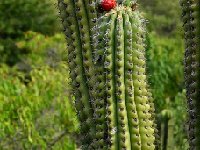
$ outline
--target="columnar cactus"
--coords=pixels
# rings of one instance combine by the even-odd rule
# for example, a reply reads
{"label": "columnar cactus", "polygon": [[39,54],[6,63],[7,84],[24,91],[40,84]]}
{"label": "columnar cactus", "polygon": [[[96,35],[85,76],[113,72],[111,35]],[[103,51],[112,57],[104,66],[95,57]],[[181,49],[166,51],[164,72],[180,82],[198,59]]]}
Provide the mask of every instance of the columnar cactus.
{"label": "columnar cactus", "polygon": [[196,149],[196,150],[200,149],[200,96],[200,1],[198,0],[181,0],[181,4],[183,12],[182,18],[184,26],[185,34],[186,47],[185,58],[185,76],[187,93],[189,118],[189,139],[190,149],[192,150]]}
{"label": "columnar cactus", "polygon": [[99,12],[97,8],[98,3],[91,0],[58,0],[58,4],[68,47],[68,61],[74,94],[75,100],[75,105],[80,123],[80,132],[82,145],[82,149],[91,149],[120,150],[124,149],[131,150],[151,150],[155,149],[154,127],[154,108],[150,91],[148,89],[146,73],[145,50],[145,21],[137,10],[133,9],[129,0],[120,2],[116,7],[109,11]]}

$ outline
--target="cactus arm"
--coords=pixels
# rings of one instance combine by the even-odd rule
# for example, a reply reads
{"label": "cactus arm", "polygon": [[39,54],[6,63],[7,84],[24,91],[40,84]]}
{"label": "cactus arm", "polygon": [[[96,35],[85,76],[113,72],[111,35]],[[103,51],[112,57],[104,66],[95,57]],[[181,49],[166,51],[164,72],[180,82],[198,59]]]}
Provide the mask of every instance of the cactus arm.
{"label": "cactus arm", "polygon": [[[88,99],[89,100],[94,112],[95,126],[95,135],[92,135],[96,137],[95,141],[94,139],[91,140],[95,143],[90,143],[92,144],[90,148],[98,146],[101,150],[103,148],[105,144],[104,145],[105,121],[104,101],[103,92],[104,94],[103,87],[103,77],[102,68],[97,66],[96,65],[94,69],[93,56],[93,54],[96,49],[95,48],[93,37],[96,31],[91,29],[95,27],[97,16],[94,1],[90,1],[90,2],[82,0],[77,0],[76,2],[75,0],[76,13],[78,20],[80,34],[81,38],[83,59],[83,65],[85,70],[85,74],[87,78],[87,81],[90,93],[90,100]],[[98,79],[100,83],[96,85],[95,84]]]}
{"label": "cactus arm", "polygon": [[[185,38],[187,38],[187,40],[185,42],[186,49],[185,54],[185,72],[185,79],[186,89],[189,89],[189,86],[192,80],[190,74],[191,76],[191,69],[190,64],[192,63],[191,56],[192,55],[189,55],[191,50],[194,51],[194,48],[190,46],[192,42],[191,31],[190,33],[191,24],[189,20],[190,20],[190,14],[189,3],[186,2],[186,0],[182,0],[181,3],[182,3],[183,14],[182,18],[184,26],[185,34]],[[190,129],[194,129],[195,125],[193,121],[192,120],[190,124],[189,124],[189,140],[191,136],[192,137],[195,137],[193,130],[190,130]],[[188,105],[189,110],[192,110],[194,107],[194,105],[192,101],[191,102],[191,97],[190,92],[187,91],[187,99],[189,100]],[[189,142],[191,149],[194,145],[190,139]],[[189,113],[189,118],[193,118],[193,117],[192,113]]]}
{"label": "cactus arm", "polygon": [[[93,93],[95,93],[93,86],[94,82],[92,81],[95,80],[94,72],[93,57],[92,55],[93,51],[91,37],[92,37],[90,33],[91,29],[89,23],[90,22],[88,17],[87,10],[83,0],[76,0],[75,2],[74,0],[75,9],[79,30],[81,42],[83,59],[83,64],[85,72],[85,75],[87,80],[87,84],[90,90],[90,100],[89,98],[90,105],[93,109],[94,108],[93,103],[93,97],[94,97]],[[91,80],[92,79],[94,80]]]}
{"label": "cactus arm", "polygon": [[91,107],[88,101],[89,98],[90,100],[88,87],[86,83],[86,77],[83,75],[85,74],[83,66],[83,59],[81,43],[80,35],[79,28],[76,16],[75,7],[72,1],[70,0],[65,0],[65,3],[63,0],[59,0],[59,5],[61,16],[62,21],[63,19],[63,25],[65,30],[67,43],[68,43],[69,59],[68,57],[69,63],[68,61],[70,69],[71,68],[70,72],[71,71],[70,75],[72,79],[72,86],[76,88],[75,93],[75,97],[76,101],[75,102],[76,108],[79,118],[82,123],[81,124],[81,130],[83,138],[83,144],[89,144],[91,140],[92,135],[94,131],[94,126],[90,126],[93,125],[92,120],[92,114]]}
{"label": "cactus arm", "polygon": [[162,124],[161,122],[161,127],[162,131],[161,129],[161,135],[162,143],[161,144],[162,150],[167,150],[168,140],[168,119],[166,118],[164,118]]}
{"label": "cactus arm", "polygon": [[187,93],[186,93],[188,101],[189,115],[189,141],[190,149],[200,149],[200,131],[199,127],[200,117],[199,111],[200,113],[200,104],[199,100],[200,96],[200,64],[200,15],[200,1],[198,0],[181,0],[181,4],[183,12],[183,16],[182,17],[185,34],[185,44],[186,48],[185,55],[185,81]]}
{"label": "cactus arm", "polygon": [[168,122],[168,135],[169,139],[168,137],[168,143],[167,148],[168,150],[172,149],[176,149],[175,148],[174,140],[175,142],[174,136],[174,132],[175,122],[174,118],[170,118]]}
{"label": "cactus arm", "polygon": [[142,142],[141,141],[141,140],[139,132],[139,125],[137,121],[135,121],[138,117],[138,115],[136,109],[136,105],[134,99],[134,95],[133,90],[134,92],[133,82],[132,71],[133,67],[132,52],[132,45],[133,47],[132,40],[132,35],[133,35],[131,22],[130,21],[129,16],[126,12],[124,15],[124,23],[126,27],[124,27],[125,37],[125,59],[125,82],[126,88],[125,86],[126,95],[126,99],[127,113],[128,117],[129,127],[131,142],[131,147],[133,150],[140,149],[141,149],[141,145],[137,144]]}

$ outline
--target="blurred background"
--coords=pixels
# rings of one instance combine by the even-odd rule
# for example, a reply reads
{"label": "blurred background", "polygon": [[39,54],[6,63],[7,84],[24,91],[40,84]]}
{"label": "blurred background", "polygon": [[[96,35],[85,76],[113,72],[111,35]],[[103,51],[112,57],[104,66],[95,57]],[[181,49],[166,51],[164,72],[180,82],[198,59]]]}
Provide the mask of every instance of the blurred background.
{"label": "blurred background", "polygon": [[[76,145],[78,129],[79,124],[75,115],[75,111],[72,106],[73,102],[70,91],[67,61],[67,50],[59,16],[57,11],[56,0],[17,0],[1,0],[0,5],[0,149],[5,150],[39,150],[43,149],[56,150],[76,150]],[[187,114],[183,72],[184,43],[182,30],[181,15],[179,4],[179,0],[138,0],[138,7],[143,12],[147,22],[148,33],[147,38],[147,68],[149,76],[149,80],[153,95],[156,109],[157,121],[162,149],[166,149],[183,150],[188,148],[187,133]]]}

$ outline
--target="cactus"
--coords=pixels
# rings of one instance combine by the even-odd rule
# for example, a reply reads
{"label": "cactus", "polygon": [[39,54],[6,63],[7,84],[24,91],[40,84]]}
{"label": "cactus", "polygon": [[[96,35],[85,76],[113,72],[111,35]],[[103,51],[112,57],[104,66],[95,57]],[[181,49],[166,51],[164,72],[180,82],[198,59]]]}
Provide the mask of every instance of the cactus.
{"label": "cactus", "polygon": [[188,102],[189,122],[189,131],[188,129],[189,141],[190,149],[192,150],[196,149],[196,150],[200,149],[200,126],[199,128],[200,120],[200,113],[199,115],[200,109],[200,57],[200,1],[198,0],[181,0],[182,12],[183,12],[182,17],[185,34],[185,44],[186,48],[185,55],[185,79],[187,94],[186,92]]}
{"label": "cactus", "polygon": [[80,130],[82,149],[92,149],[119,150],[123,149],[132,150],[151,150],[155,149],[155,139],[154,135],[155,129],[154,118],[154,107],[151,94],[147,84],[145,54],[145,21],[137,10],[131,9],[131,0],[119,1],[117,7],[107,12],[98,12],[97,2],[89,0],[58,0],[58,4],[66,38],[68,53],[68,63],[70,70],[71,82],[75,99],[75,106],[80,123]]}

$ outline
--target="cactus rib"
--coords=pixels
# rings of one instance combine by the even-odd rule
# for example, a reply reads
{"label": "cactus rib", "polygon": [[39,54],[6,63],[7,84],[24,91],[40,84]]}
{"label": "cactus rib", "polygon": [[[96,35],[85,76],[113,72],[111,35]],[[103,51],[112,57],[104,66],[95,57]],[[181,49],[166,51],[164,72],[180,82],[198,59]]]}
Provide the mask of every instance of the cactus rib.
{"label": "cactus rib", "polygon": [[[106,83],[105,82],[105,73],[104,66],[102,65],[104,62],[103,54],[104,52],[104,44],[98,42],[104,40],[102,35],[104,34],[106,29],[106,25],[102,25],[101,27],[96,28],[96,30],[100,33],[97,35],[95,35],[94,40],[96,43],[95,48],[96,50],[95,57],[97,57],[97,59],[95,59],[95,63],[96,75],[95,74],[97,80],[95,80],[93,81],[95,90],[94,97],[94,104],[95,108],[94,113],[96,128],[96,132],[94,140],[92,147],[95,149],[107,149],[106,146],[107,145],[106,142],[107,134],[105,129],[107,128],[106,121],[106,98],[106,94],[105,90],[103,90]],[[102,22],[107,22],[104,20],[108,20],[110,18],[105,18],[107,17],[100,19],[97,21]]]}
{"label": "cactus rib", "polygon": [[125,102],[125,87],[124,78],[125,80],[124,64],[126,60],[124,58],[124,28],[123,23],[124,19],[122,15],[123,11],[118,11],[118,14],[116,22],[116,36],[114,37],[116,41],[115,44],[115,60],[112,61],[115,61],[115,79],[116,95],[116,99],[118,115],[118,138],[120,139],[119,142],[119,149],[131,149],[130,145],[130,137],[128,123],[127,112]]}
{"label": "cactus rib", "polygon": [[83,60],[82,50],[81,45],[80,33],[78,32],[79,28],[75,11],[75,7],[72,1],[70,0],[65,0],[65,4],[63,0],[60,0],[58,5],[60,9],[61,16],[63,20],[63,25],[65,30],[67,43],[68,43],[69,59],[68,57],[70,70],[71,71],[70,75],[72,79],[72,83],[73,87],[76,87],[76,90],[74,90],[75,94],[75,99],[76,99],[75,103],[77,112],[80,120],[82,122],[81,125],[81,131],[83,136],[82,138],[82,142],[86,145],[90,143],[94,128],[94,127],[95,126],[91,127],[92,121],[92,113],[90,104],[88,103],[89,95],[89,90],[87,84],[86,86],[86,81],[87,81],[84,75]]}
{"label": "cactus rib", "polygon": [[115,69],[114,64],[115,62],[113,61],[115,56],[114,57],[115,45],[115,40],[113,37],[115,36],[115,32],[116,20],[117,15],[116,13],[112,13],[110,17],[109,26],[106,31],[105,35],[105,39],[107,44],[105,50],[105,58],[104,67],[106,71],[106,88],[107,104],[106,108],[107,116],[106,114],[107,119],[108,133],[108,140],[110,141],[109,145],[111,150],[116,150],[118,149],[118,145],[117,126],[117,113],[115,97]]}
{"label": "cactus rib", "polygon": [[135,20],[131,19],[133,28],[133,32],[136,34],[133,34],[133,55],[132,53],[133,59],[133,75],[134,81],[133,79],[135,102],[138,115],[139,126],[139,130],[141,138],[141,143],[137,143],[141,145],[141,149],[145,149],[143,150],[150,149],[148,150],[153,149],[155,148],[154,141],[155,139],[153,135],[154,135],[153,121],[149,112],[150,108],[149,100],[147,96],[147,84],[146,77],[145,72],[146,74],[145,57],[145,48],[144,41],[145,39],[144,20],[140,18],[140,14],[133,13],[135,14],[132,14],[132,18],[136,18]]}
{"label": "cactus rib", "polygon": [[187,93],[186,93],[188,101],[189,115],[189,141],[190,149],[200,149],[200,132],[199,128],[200,116],[199,111],[200,113],[200,104],[199,100],[200,96],[200,64],[200,15],[200,0],[181,0],[181,4],[183,12],[183,16],[182,17],[185,34],[185,44],[186,48],[185,55],[185,81]]}
{"label": "cactus rib", "polygon": [[125,50],[126,48],[125,53],[125,76],[126,100],[127,112],[128,117],[129,127],[131,142],[131,148],[134,149],[141,149],[141,145],[138,145],[138,143],[141,143],[141,139],[139,133],[139,125],[137,121],[135,121],[138,116],[136,109],[136,105],[134,99],[134,93],[131,91],[134,91],[133,80],[132,74],[133,64],[132,53],[133,41],[132,37],[133,33],[132,29],[132,25],[128,14],[124,14],[125,19],[126,21],[124,22],[125,26]]}

